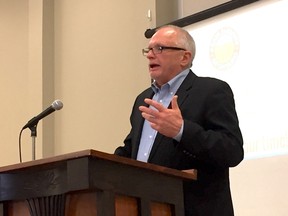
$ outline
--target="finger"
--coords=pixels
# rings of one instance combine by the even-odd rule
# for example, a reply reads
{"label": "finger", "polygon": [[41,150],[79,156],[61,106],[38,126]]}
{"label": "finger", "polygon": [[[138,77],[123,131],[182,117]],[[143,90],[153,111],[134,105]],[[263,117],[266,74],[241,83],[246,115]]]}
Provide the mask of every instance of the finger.
{"label": "finger", "polygon": [[139,106],[139,110],[142,112],[147,112],[145,113],[149,112],[150,109],[148,107],[144,106]]}
{"label": "finger", "polygon": [[155,115],[157,111],[154,110],[145,106],[140,106],[139,109],[142,113],[146,113],[150,115]]}
{"label": "finger", "polygon": [[144,101],[146,103],[151,106],[152,106],[158,110],[158,111],[162,111],[166,109],[165,108],[162,104],[157,102],[154,100],[146,98]]}
{"label": "finger", "polygon": [[145,113],[147,115],[151,116],[155,118],[156,114],[157,116],[158,111],[152,109],[145,106],[140,106],[139,109],[142,113],[143,118],[144,117],[143,114]]}
{"label": "finger", "polygon": [[176,95],[174,96],[173,97],[171,103],[172,110],[173,109],[179,109],[178,103],[177,99],[178,101],[178,96]]}
{"label": "finger", "polygon": [[142,117],[151,123],[155,123],[156,120],[155,117],[146,113],[142,112]]}

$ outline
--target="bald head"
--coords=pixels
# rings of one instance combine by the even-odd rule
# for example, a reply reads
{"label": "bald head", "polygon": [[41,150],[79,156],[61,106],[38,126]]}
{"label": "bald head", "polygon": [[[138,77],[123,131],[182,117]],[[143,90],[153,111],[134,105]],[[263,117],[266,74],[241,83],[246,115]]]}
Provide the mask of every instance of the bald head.
{"label": "bald head", "polygon": [[155,33],[152,37],[152,38],[160,32],[165,32],[166,36],[172,40],[173,40],[176,46],[178,47],[182,47],[188,51],[192,52],[191,53],[191,65],[192,67],[192,63],[195,57],[196,49],[195,42],[192,36],[185,30],[184,29],[177,26],[171,25],[166,25],[157,29]]}

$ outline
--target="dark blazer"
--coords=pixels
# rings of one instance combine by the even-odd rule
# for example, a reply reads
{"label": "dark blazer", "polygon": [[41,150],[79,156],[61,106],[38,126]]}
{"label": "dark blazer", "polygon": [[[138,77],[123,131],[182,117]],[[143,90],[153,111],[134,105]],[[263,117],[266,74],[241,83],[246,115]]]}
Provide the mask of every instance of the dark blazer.
{"label": "dark blazer", "polygon": [[[198,77],[191,70],[176,93],[178,96],[178,102],[184,121],[184,131],[180,142],[164,136],[158,133],[154,142],[148,161],[150,163],[168,167],[180,170],[187,169],[197,169],[198,173],[198,181],[184,182],[184,201],[186,216],[230,216],[234,215],[230,190],[229,179],[229,167],[234,167],[242,161],[244,155],[243,150],[243,142],[241,132],[239,128],[238,119],[235,109],[234,97],[231,89],[227,83],[217,79],[205,77]],[[138,108],[140,105],[145,105],[144,98],[152,98],[154,93],[151,88],[148,88],[137,97],[133,107],[130,119],[132,129],[124,141],[124,146],[119,147],[115,150],[115,154],[126,157],[136,159],[144,120]]]}

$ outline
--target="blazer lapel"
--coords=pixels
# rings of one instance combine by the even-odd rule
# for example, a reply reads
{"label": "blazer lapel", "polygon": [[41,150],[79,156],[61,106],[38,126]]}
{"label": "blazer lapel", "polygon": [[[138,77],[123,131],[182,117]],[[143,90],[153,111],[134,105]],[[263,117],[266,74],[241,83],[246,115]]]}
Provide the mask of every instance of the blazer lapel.
{"label": "blazer lapel", "polygon": [[[191,70],[190,71],[186,77],[183,82],[180,86],[176,93],[177,96],[178,94],[178,105],[181,111],[181,107],[184,102],[188,96],[189,94],[189,90],[192,88],[194,80],[195,80],[196,76]],[[171,109],[171,104],[169,106]]]}

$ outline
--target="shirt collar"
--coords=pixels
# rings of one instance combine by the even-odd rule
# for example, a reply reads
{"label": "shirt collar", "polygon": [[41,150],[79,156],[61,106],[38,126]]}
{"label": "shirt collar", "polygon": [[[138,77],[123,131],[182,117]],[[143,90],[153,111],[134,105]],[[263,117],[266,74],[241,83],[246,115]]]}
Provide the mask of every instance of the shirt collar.
{"label": "shirt collar", "polygon": [[167,85],[169,90],[169,91],[174,92],[174,95],[178,89],[189,72],[189,68],[181,72],[176,76],[169,81],[160,88],[156,85],[156,81],[154,80],[152,83],[151,87],[153,90],[155,94],[161,90],[161,89],[166,87]]}

